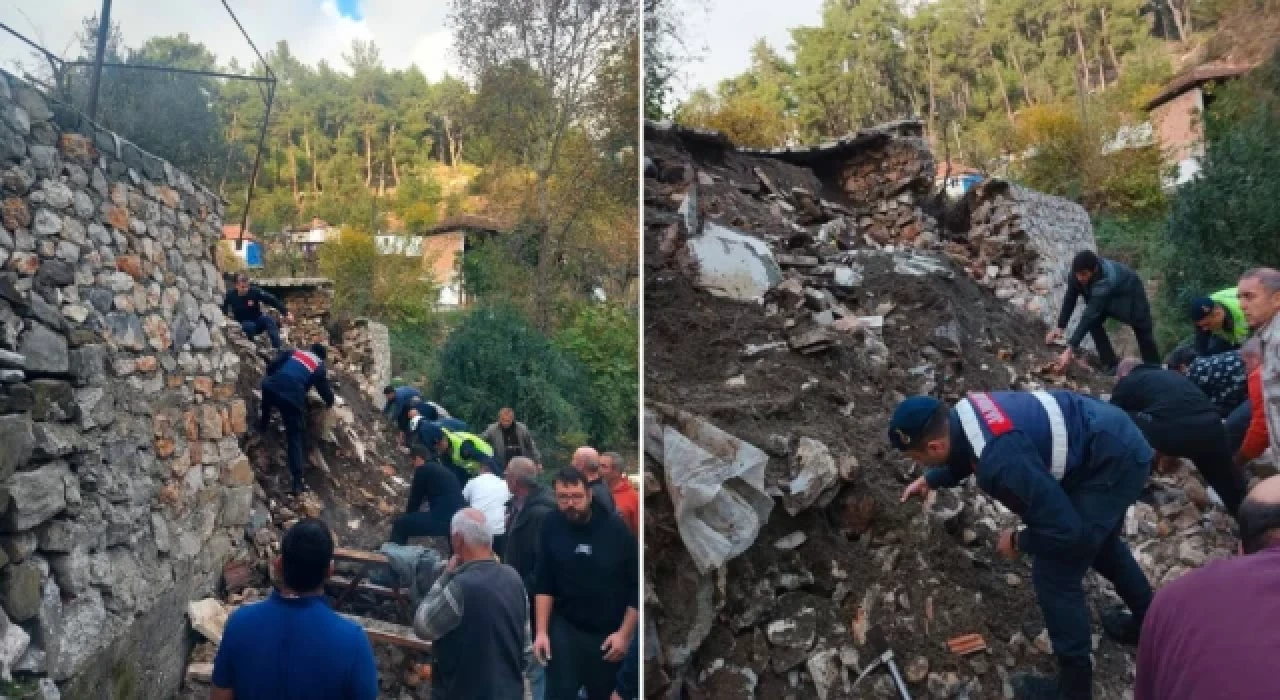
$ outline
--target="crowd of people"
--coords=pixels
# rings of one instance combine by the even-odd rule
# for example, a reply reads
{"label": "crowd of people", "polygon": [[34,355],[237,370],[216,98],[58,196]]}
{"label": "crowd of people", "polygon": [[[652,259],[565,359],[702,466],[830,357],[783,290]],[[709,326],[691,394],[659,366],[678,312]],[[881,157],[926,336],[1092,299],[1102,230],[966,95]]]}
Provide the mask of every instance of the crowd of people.
{"label": "crowd of people", "polygon": [[[1196,335],[1160,364],[1149,304],[1140,277],[1125,266],[1085,250],[1075,257],[1061,315],[1046,342],[1062,340],[1079,298],[1087,304],[1056,365],[1063,370],[1079,356],[1084,337],[1091,337],[1103,370],[1118,377],[1108,402],[1070,391],[973,391],[952,406],[930,396],[911,396],[896,406],[887,434],[892,445],[928,469],[902,492],[903,501],[975,476],[978,486],[1022,518],[1023,528],[1002,530],[995,547],[1005,558],[1031,557],[1034,587],[1058,665],[1056,678],[1022,672],[1011,677],[1015,698],[1093,698],[1092,637],[1083,580],[1090,567],[1111,583],[1124,605],[1100,612],[1102,630],[1116,642],[1139,647],[1135,700],[1258,699],[1280,697],[1280,679],[1266,671],[1271,654],[1280,652],[1280,637],[1267,611],[1280,604],[1274,593],[1280,586],[1280,476],[1246,478],[1245,468],[1270,446],[1274,459],[1280,451],[1280,271],[1260,267],[1243,272],[1236,287],[1195,299],[1188,312]],[[1188,459],[1210,484],[1212,496],[1238,521],[1241,557],[1210,563],[1155,592],[1121,535],[1127,511],[1142,495],[1151,471]],[[1118,359],[1103,324],[1110,318],[1132,326],[1143,361]]]}
{"label": "crowd of people", "polygon": [[[551,700],[635,700],[638,696],[639,494],[627,476],[622,455],[580,446],[562,469],[544,472],[543,456],[530,430],[506,407],[480,435],[413,386],[386,386],[384,416],[414,468],[405,512],[393,520],[387,540],[401,546],[414,537],[441,537],[448,541],[441,572],[418,606],[412,622],[416,635],[432,643],[432,693],[437,700],[477,698]],[[325,602],[324,586],[333,569],[334,539],[323,521],[304,518],[284,533],[280,558],[272,565],[276,588],[265,602],[244,606],[230,617],[215,663],[213,699],[335,698],[369,700],[378,697],[378,681],[371,646],[362,628],[336,614]],[[305,491],[306,395],[313,388],[330,408],[337,400],[328,381],[325,345],[282,349],[278,324],[262,307],[269,306],[291,319],[284,304],[240,275],[223,304],[250,339],[265,333],[278,353],[267,367],[257,431],[264,433],[277,412],[285,430],[292,495]]]}

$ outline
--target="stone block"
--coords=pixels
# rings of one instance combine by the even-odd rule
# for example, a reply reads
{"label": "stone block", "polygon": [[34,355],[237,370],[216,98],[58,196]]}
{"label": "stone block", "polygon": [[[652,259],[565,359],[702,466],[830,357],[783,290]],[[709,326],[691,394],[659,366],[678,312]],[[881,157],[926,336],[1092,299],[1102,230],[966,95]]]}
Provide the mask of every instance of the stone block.
{"label": "stone block", "polygon": [[31,217],[28,206],[22,198],[12,197],[4,200],[0,207],[0,221],[7,230],[15,232],[19,229],[25,229],[31,225]]}
{"label": "stone block", "polygon": [[224,527],[242,527],[249,522],[252,510],[253,486],[239,486],[225,489],[222,493],[222,511],[220,523]]}
{"label": "stone block", "polygon": [[36,616],[40,608],[42,574],[40,569],[32,560],[19,563],[12,563],[0,571],[0,601],[11,620],[15,622],[24,622]]}
{"label": "stone block", "polygon": [[87,540],[87,530],[83,525],[69,520],[53,520],[37,528],[38,546],[42,551],[57,553],[69,553],[75,546],[85,544]]}
{"label": "stone block", "polygon": [[135,351],[142,351],[146,346],[146,335],[141,322],[135,314],[120,312],[113,312],[106,315],[106,323],[107,337],[119,347]]}
{"label": "stone block", "polygon": [[[19,660],[23,658],[30,647],[30,636],[23,628],[5,619],[2,627],[3,631],[0,635],[0,676],[8,678],[18,665]],[[50,698],[57,699],[56,686],[54,686],[54,695],[44,694],[42,690],[38,691],[44,695],[35,696],[44,700]]]}
{"label": "stone block", "polygon": [[32,424],[35,438],[34,456],[43,459],[50,459],[69,455],[83,447],[83,439],[77,426],[60,423],[37,422]]}
{"label": "stone block", "polygon": [[222,481],[224,485],[231,486],[251,486],[254,482],[254,473],[248,457],[244,456],[240,456],[223,467]]}
{"label": "stone block", "polygon": [[104,205],[103,210],[103,222],[109,225],[116,230],[121,232],[128,231],[130,223],[128,211],[124,207]]}
{"label": "stone block", "polygon": [[231,402],[229,406],[229,418],[231,433],[235,435],[243,435],[247,430],[247,409],[245,401],[241,398]]}
{"label": "stone block", "polygon": [[137,371],[143,373],[150,373],[155,371],[158,366],[158,360],[153,356],[145,356],[137,359],[135,366]]}
{"label": "stone block", "polygon": [[42,422],[46,421],[57,422],[73,420],[77,418],[77,408],[74,391],[70,383],[66,381],[37,379],[29,383],[33,393],[34,401],[32,416],[33,420]]}
{"label": "stone block", "polygon": [[38,546],[38,535],[33,531],[27,531],[0,536],[0,547],[11,562],[22,562],[35,552]]}
{"label": "stone block", "polygon": [[9,533],[29,530],[51,519],[67,507],[65,476],[71,475],[66,462],[53,462],[33,471],[15,473],[1,489],[7,493],[10,501],[8,509],[0,523],[0,528]]}
{"label": "stone block", "polygon": [[107,614],[100,595],[91,587],[79,596],[63,605],[57,585],[50,581],[45,584],[42,594],[39,617],[39,638],[45,641],[48,675],[55,681],[68,680],[95,653],[107,642],[102,633],[107,620]]}
{"label": "stone block", "polygon": [[87,137],[81,134],[65,133],[60,137],[59,147],[63,157],[69,161],[92,167],[97,155],[93,142]]}
{"label": "stone block", "polygon": [[64,592],[74,595],[80,595],[89,587],[91,576],[91,559],[88,547],[81,545],[68,548],[67,552],[53,555],[49,557],[49,561],[53,576],[57,584]]}
{"label": "stone block", "polygon": [[0,482],[6,480],[19,468],[25,465],[32,457],[35,444],[35,437],[31,417],[26,415],[0,415],[0,445],[4,445],[0,452]]}
{"label": "stone block", "polygon": [[27,372],[60,373],[69,372],[69,350],[66,338],[56,333],[42,324],[33,322],[30,329],[21,337],[18,351],[27,357]]}
{"label": "stone block", "polygon": [[9,259],[8,264],[8,268],[25,277],[29,277],[35,275],[38,271],[40,267],[40,261],[39,257],[33,253],[19,251],[12,254]]}
{"label": "stone block", "polygon": [[155,350],[161,351],[169,349],[172,345],[172,338],[168,325],[161,316],[153,315],[149,315],[144,320],[142,325],[148,341],[151,347]]}
{"label": "stone block", "polygon": [[75,390],[74,398],[78,411],[80,428],[87,430],[108,425],[114,420],[115,396],[99,386]]}
{"label": "stone block", "polygon": [[108,364],[108,350],[106,346],[91,344],[73,348],[69,354],[69,369],[75,383],[80,386],[101,382],[105,378]]}

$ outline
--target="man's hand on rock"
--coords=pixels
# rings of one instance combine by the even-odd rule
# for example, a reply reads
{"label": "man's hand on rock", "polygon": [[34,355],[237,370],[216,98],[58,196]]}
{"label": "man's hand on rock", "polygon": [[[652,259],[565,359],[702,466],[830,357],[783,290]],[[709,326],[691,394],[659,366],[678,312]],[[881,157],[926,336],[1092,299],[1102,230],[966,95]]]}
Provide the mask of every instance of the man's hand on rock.
{"label": "man's hand on rock", "polygon": [[912,496],[918,496],[923,499],[928,496],[930,489],[926,479],[922,476],[917,479],[907,486],[902,493],[900,502],[906,503]]}
{"label": "man's hand on rock", "polygon": [[1064,337],[1064,329],[1056,328],[1046,334],[1045,342],[1048,346],[1062,341]]}

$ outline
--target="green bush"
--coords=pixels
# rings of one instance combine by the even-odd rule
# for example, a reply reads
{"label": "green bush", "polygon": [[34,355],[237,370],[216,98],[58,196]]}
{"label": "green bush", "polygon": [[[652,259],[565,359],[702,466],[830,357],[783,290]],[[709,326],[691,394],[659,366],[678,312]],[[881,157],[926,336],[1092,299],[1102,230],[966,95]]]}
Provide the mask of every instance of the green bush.
{"label": "green bush", "polygon": [[638,318],[619,304],[593,304],[583,306],[556,336],[555,344],[574,357],[585,367],[591,383],[591,391],[600,410],[586,417],[590,433],[598,444],[616,447],[634,444],[638,430],[639,365],[638,358],[640,343]]}
{"label": "green bush", "polygon": [[1179,311],[1195,296],[1235,285],[1241,272],[1255,266],[1280,266],[1280,170],[1275,166],[1280,160],[1280,57],[1241,80],[1220,90],[1212,108],[1206,114],[1207,151],[1199,178],[1180,189],[1172,209],[1167,234],[1159,248],[1158,265],[1162,273],[1163,291],[1160,307],[1170,316],[1169,333],[1185,334],[1191,327]]}
{"label": "green bush", "polygon": [[480,307],[467,313],[440,349],[431,388],[432,397],[479,431],[495,419],[500,408],[510,406],[535,436],[547,467],[567,463],[571,450],[586,443],[591,417],[598,409],[592,395],[589,374],[574,357],[556,347],[517,310],[508,306]]}

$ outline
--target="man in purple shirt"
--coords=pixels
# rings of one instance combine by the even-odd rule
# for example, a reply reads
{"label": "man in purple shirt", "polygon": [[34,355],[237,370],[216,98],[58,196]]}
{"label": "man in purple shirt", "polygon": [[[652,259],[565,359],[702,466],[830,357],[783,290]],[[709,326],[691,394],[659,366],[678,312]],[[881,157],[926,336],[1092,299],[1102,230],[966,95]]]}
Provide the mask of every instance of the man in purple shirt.
{"label": "man in purple shirt", "polygon": [[1280,697],[1280,677],[1272,666],[1280,655],[1280,549],[1280,475],[1261,482],[1247,496],[1239,510],[1242,556],[1216,561],[1187,574],[1160,590],[1149,609],[1141,633],[1134,700],[1199,700],[1207,698],[1230,698],[1234,700],[1270,700]]}

